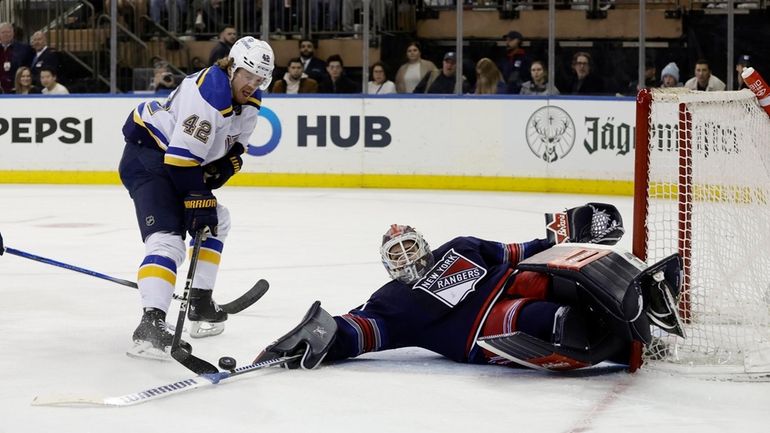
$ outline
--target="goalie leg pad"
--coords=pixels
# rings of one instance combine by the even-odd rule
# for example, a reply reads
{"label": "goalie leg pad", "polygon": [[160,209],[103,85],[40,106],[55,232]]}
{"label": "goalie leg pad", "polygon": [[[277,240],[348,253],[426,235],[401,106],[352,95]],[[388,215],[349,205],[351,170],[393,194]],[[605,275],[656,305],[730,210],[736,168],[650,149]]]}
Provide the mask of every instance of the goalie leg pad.
{"label": "goalie leg pad", "polygon": [[337,325],[333,317],[320,306],[320,301],[315,301],[299,324],[293,329],[267,347],[255,360],[254,363],[261,362],[285,356],[302,355],[300,359],[287,363],[286,367],[292,369],[300,368],[309,370],[318,366],[323,360],[335,340]]}
{"label": "goalie leg pad", "polygon": [[[608,359],[625,349],[630,343],[626,340],[611,334],[601,321],[574,307],[564,306],[546,302],[536,302],[528,305],[519,316],[518,327],[514,332],[481,337],[477,342],[482,348],[496,355],[524,366],[536,369],[554,371],[567,371],[591,366]],[[540,323],[545,310],[535,308],[535,306],[552,306],[550,319],[551,327],[548,338],[537,336],[525,331],[527,322]]]}
{"label": "goalie leg pad", "polygon": [[[564,244],[555,246],[523,261],[518,265],[519,269],[546,273],[560,278],[555,283],[549,299],[559,303],[572,305],[591,306],[624,322],[634,321],[641,316],[644,305],[640,286],[634,283],[635,279],[646,266],[632,255],[622,255],[607,247],[583,244]],[[571,287],[573,281],[575,289]]]}

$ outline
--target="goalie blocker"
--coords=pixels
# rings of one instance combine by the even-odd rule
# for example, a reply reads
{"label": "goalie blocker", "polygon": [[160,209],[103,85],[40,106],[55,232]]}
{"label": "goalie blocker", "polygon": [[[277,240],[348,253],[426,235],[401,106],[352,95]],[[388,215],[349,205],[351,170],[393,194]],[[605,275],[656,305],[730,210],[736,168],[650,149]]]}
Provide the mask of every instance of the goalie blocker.
{"label": "goalie blocker", "polygon": [[315,301],[311,306],[300,323],[290,331],[278,339],[262,351],[252,363],[256,364],[283,357],[288,357],[302,354],[301,358],[295,359],[284,364],[288,369],[295,369],[300,368],[309,370],[316,367],[321,363],[334,342],[337,329],[337,324],[333,317],[320,306],[320,301]]}
{"label": "goalie blocker", "polygon": [[521,262],[517,269],[547,274],[553,279],[548,299],[563,305],[556,313],[550,342],[537,338],[520,331],[478,338],[478,345],[499,356],[527,367],[559,371],[587,367],[603,361],[620,352],[634,340],[647,344],[651,343],[650,322],[669,333],[685,337],[678,313],[676,300],[681,282],[681,261],[678,255],[672,255],[649,267],[631,254],[596,245],[578,244],[567,244],[556,246]]}

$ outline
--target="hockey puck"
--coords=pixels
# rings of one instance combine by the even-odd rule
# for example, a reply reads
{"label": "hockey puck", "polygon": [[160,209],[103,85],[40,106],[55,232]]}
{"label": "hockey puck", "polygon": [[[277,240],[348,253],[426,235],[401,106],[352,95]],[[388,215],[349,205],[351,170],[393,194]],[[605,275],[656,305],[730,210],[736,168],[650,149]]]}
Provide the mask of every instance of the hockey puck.
{"label": "hockey puck", "polygon": [[218,364],[220,368],[227,370],[231,370],[236,368],[236,360],[233,358],[228,356],[224,356],[219,359]]}

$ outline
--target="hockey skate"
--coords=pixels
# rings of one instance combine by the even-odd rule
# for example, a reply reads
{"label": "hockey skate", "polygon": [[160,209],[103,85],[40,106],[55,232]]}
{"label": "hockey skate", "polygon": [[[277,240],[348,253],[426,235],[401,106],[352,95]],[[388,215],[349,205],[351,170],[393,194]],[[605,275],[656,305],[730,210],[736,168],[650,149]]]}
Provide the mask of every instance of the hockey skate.
{"label": "hockey skate", "polygon": [[[133,333],[132,338],[134,342],[134,346],[125,353],[130,357],[165,361],[171,361],[170,351],[174,336],[169,330],[165,321],[166,315],[162,310],[152,308],[145,310],[139,325]],[[192,348],[188,343],[182,340],[179,345],[186,350],[191,352]]]}
{"label": "hockey skate", "polygon": [[227,320],[228,316],[227,312],[223,311],[217,303],[212,298],[212,290],[205,290],[192,288],[190,291],[190,297],[188,313],[188,318],[191,322],[191,325],[189,334],[191,338],[202,338],[221,334],[224,330],[225,326],[223,322]]}
{"label": "hockey skate", "polygon": [[681,285],[681,258],[675,254],[664,259],[654,264],[644,271],[640,277],[643,295],[646,308],[646,315],[652,323],[666,332],[686,338],[684,327],[678,309],[678,297]]}

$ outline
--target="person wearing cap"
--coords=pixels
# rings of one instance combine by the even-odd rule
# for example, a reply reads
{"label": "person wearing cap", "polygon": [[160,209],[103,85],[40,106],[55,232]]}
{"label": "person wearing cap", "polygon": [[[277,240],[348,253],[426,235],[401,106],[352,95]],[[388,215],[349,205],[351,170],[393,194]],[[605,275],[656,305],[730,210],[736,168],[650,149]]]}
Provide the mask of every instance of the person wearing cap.
{"label": "person wearing cap", "polygon": [[743,79],[742,74],[743,70],[751,65],[750,63],[751,59],[749,55],[741,55],[738,59],[735,69],[737,74],[737,78],[736,83],[737,89],[735,90],[740,90],[749,87],[745,83]]}
{"label": "person wearing cap", "polygon": [[530,74],[530,70],[531,62],[524,49],[521,47],[523,38],[521,33],[513,30],[502,36],[506,45],[506,54],[498,62],[498,67],[502,74],[507,87],[507,93],[512,94],[516,94],[520,93],[522,83],[531,79]]}
{"label": "person wearing cap", "polygon": [[675,62],[670,62],[665,66],[661,72],[661,82],[660,87],[665,88],[678,87],[682,87],[683,85],[679,80],[679,68]]}
{"label": "person wearing cap", "polygon": [[711,73],[709,63],[706,59],[700,59],[696,61],[695,71],[695,76],[689,79],[684,86],[692,90],[705,91],[721,91],[725,90],[726,86],[724,82],[712,74]]}
{"label": "person wearing cap", "polygon": [[[451,94],[455,93],[455,85],[457,68],[455,52],[447,52],[443,58],[442,69],[433,71],[425,75],[415,88],[413,93],[446,94]],[[462,93],[468,93],[470,89],[469,83],[463,75],[462,82]]]}

